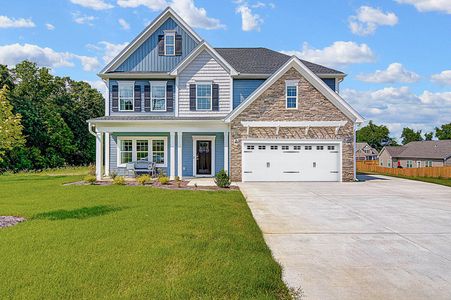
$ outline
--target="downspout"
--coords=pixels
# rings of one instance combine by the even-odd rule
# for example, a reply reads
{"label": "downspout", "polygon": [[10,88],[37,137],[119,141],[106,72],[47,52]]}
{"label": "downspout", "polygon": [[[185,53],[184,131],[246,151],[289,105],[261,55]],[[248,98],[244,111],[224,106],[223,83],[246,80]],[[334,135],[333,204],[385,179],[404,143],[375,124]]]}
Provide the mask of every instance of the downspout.
{"label": "downspout", "polygon": [[354,164],[353,162],[354,170],[354,181],[357,181],[356,164],[356,123],[354,123],[353,128],[354,129],[353,132],[354,137],[353,138],[354,141],[353,146],[354,151],[353,152],[353,156]]}

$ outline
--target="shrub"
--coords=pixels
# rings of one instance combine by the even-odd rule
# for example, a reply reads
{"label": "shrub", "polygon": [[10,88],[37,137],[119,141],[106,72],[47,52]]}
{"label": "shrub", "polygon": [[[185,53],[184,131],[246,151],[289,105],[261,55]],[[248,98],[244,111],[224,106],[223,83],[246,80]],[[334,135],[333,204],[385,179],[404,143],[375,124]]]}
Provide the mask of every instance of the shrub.
{"label": "shrub", "polygon": [[111,172],[110,173],[110,177],[114,180],[117,176],[118,175],[117,172],[113,171]]}
{"label": "shrub", "polygon": [[230,187],[231,182],[229,177],[227,173],[223,170],[222,170],[216,174],[215,178],[215,182],[217,186],[222,188],[226,188]]}
{"label": "shrub", "polygon": [[145,184],[150,182],[151,178],[150,175],[146,174],[145,174],[138,176],[136,179],[137,182],[141,185],[145,185]]}
{"label": "shrub", "polygon": [[161,184],[165,185],[169,183],[169,178],[166,176],[159,176],[158,178],[158,182]]}
{"label": "shrub", "polygon": [[92,185],[95,184],[96,180],[96,176],[91,175],[87,175],[82,179],[86,182]]}
{"label": "shrub", "polygon": [[118,185],[125,185],[125,178],[122,176],[116,176],[113,180],[113,184]]}
{"label": "shrub", "polygon": [[96,169],[95,165],[92,165],[92,164],[88,166],[88,175],[90,175],[95,176],[96,174]]}
{"label": "shrub", "polygon": [[175,179],[173,179],[177,182],[180,182],[180,177],[179,176],[175,176]]}

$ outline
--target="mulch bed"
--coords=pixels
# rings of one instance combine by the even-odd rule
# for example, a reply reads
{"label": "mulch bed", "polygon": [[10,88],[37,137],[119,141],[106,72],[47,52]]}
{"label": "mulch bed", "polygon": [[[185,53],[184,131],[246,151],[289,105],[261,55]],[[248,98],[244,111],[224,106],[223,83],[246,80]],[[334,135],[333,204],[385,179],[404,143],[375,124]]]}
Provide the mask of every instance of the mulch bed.
{"label": "mulch bed", "polygon": [[25,218],[12,216],[0,216],[0,228],[13,226],[17,224],[26,220]]}

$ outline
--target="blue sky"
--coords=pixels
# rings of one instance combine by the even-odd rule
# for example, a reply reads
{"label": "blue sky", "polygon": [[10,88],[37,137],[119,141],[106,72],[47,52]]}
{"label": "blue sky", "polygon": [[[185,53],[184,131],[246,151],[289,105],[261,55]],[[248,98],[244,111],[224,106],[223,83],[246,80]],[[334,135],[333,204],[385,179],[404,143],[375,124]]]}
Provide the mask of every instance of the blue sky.
{"label": "blue sky", "polygon": [[451,122],[451,0],[392,0],[378,1],[338,0],[297,1],[257,0],[214,1],[188,0],[52,0],[30,1],[22,0],[10,1],[2,0],[0,15],[0,63],[12,65],[26,58],[53,69],[54,74],[87,81],[102,91],[104,85],[95,74],[169,4],[211,45],[219,47],[252,47],[261,46],[299,56],[305,59],[338,69],[348,74],[341,86],[340,94],[358,110],[366,119],[387,125],[397,137],[403,127],[407,126],[428,131],[441,124]]}

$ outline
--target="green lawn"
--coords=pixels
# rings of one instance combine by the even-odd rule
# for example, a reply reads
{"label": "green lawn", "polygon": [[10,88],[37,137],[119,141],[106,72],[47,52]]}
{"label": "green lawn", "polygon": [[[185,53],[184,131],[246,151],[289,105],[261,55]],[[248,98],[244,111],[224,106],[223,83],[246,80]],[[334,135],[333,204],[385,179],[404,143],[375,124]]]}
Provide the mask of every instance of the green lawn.
{"label": "green lawn", "polygon": [[175,191],[144,187],[110,186],[62,186],[66,182],[78,180],[82,177],[50,174],[21,174],[0,176],[0,215],[13,215],[27,217],[28,221],[10,228],[0,228],[0,299],[119,299],[187,299],[191,298],[226,299],[256,298],[261,299],[288,298],[288,292],[281,279],[281,267],[274,261],[250,212],[241,193],[237,191],[224,192],[208,191]]}
{"label": "green lawn", "polygon": [[431,183],[447,186],[451,187],[451,179],[438,178],[422,177],[401,176],[390,175],[386,174],[381,174],[369,172],[357,172],[362,174],[366,174],[373,175],[371,174],[388,176],[406,179],[414,180]]}

